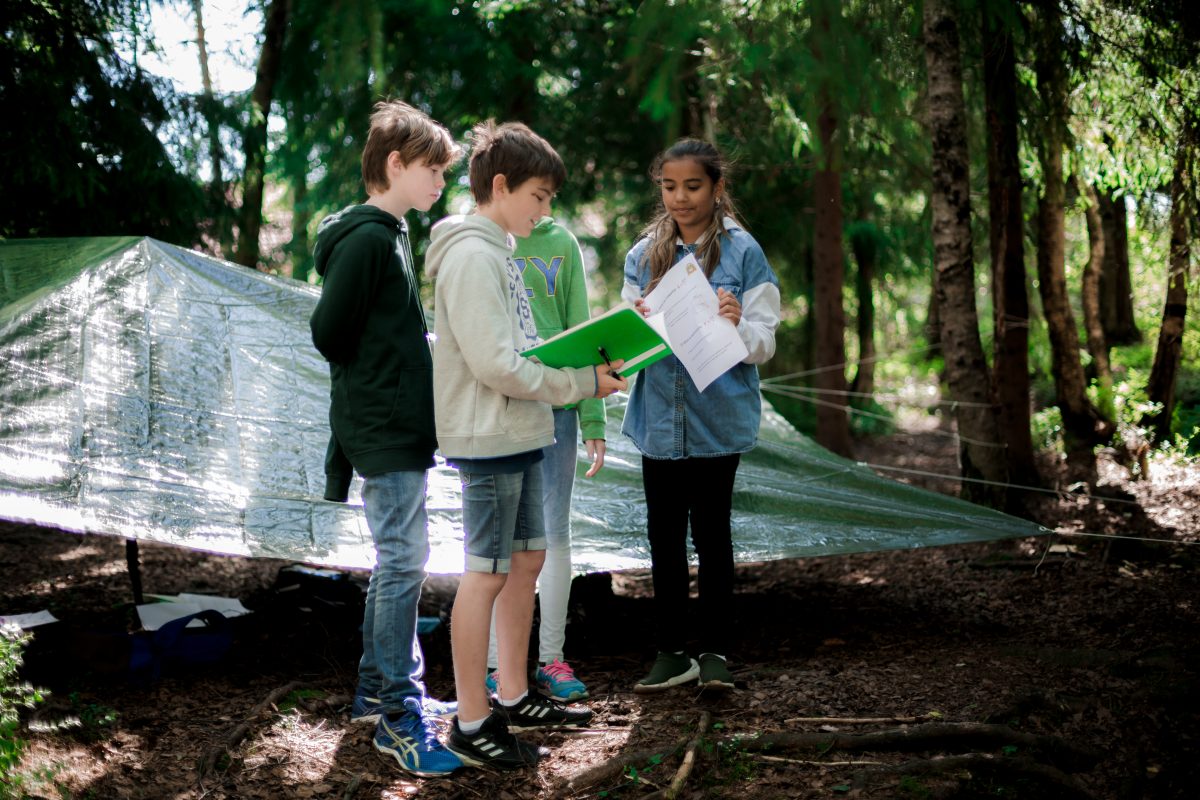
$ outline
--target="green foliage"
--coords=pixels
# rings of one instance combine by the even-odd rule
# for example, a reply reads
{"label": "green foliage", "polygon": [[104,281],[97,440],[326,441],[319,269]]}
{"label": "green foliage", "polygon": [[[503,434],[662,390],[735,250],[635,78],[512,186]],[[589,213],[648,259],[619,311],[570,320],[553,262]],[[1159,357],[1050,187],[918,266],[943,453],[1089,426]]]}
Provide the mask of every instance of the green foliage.
{"label": "green foliage", "polygon": [[320,690],[314,689],[299,689],[291,692],[279,703],[277,707],[280,712],[286,712],[297,708],[303,700],[321,698],[325,697],[326,693]]}
{"label": "green foliage", "polygon": [[175,98],[168,82],[153,78],[121,55],[140,46],[137,30],[146,23],[147,5],[135,0],[82,0],[70,3],[47,3],[36,0],[17,0],[8,4],[4,34],[0,41],[0,95],[5,123],[0,128],[0,149],[5,153],[4,190],[0,195],[0,236],[152,235],[185,246],[197,241],[203,201],[196,181],[177,170],[161,139],[176,120],[187,116],[185,105]]}
{"label": "green foliage", "polygon": [[931,791],[916,777],[910,775],[906,775],[901,777],[897,787],[902,797],[914,798],[916,800],[926,800],[933,796]]}
{"label": "green foliage", "polygon": [[1060,452],[1063,448],[1063,427],[1060,409],[1055,405],[1048,405],[1034,412],[1031,418],[1031,428],[1032,440],[1035,448]]}
{"label": "green foliage", "polygon": [[119,718],[119,713],[114,709],[101,703],[86,700],[74,691],[68,697],[73,715],[68,726],[74,728],[75,735],[82,740],[90,742],[99,741],[109,737]]}
{"label": "green foliage", "polygon": [[24,778],[16,771],[27,742],[17,735],[20,728],[19,712],[21,708],[32,708],[44,699],[42,692],[28,684],[18,681],[18,671],[23,662],[23,650],[32,637],[14,626],[0,626],[0,800],[19,797],[24,794],[19,790]]}

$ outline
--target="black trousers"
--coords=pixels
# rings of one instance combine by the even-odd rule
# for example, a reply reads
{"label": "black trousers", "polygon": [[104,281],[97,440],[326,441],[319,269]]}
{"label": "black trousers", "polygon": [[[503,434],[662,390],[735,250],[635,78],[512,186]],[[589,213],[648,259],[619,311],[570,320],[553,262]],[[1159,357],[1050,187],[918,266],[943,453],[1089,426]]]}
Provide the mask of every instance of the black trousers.
{"label": "black trousers", "polygon": [[727,655],[731,632],[734,567],[731,527],[732,492],[740,455],[668,460],[642,457],[643,477],[647,506],[657,630],[656,643],[659,650],[672,652],[685,650],[688,631],[687,607],[689,591],[687,531],[690,520],[692,537],[699,564],[699,618],[694,626],[699,634],[701,651]]}

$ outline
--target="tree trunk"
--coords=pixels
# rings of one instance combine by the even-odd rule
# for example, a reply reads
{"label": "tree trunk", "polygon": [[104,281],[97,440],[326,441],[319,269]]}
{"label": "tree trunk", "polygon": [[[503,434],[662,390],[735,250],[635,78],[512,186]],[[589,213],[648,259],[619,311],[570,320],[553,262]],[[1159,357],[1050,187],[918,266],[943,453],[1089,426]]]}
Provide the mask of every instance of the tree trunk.
{"label": "tree trunk", "polygon": [[259,260],[259,232],[261,228],[267,142],[267,125],[276,81],[280,72],[281,58],[289,12],[289,0],[271,0],[265,11],[264,40],[257,68],[255,84],[252,95],[251,117],[244,137],[245,165],[242,202],[235,260],[244,266],[256,268]]}
{"label": "tree trunk", "polygon": [[1086,201],[1085,213],[1090,246],[1089,258],[1084,270],[1082,281],[1082,304],[1089,351],[1091,355],[1100,392],[1099,410],[1106,418],[1115,419],[1112,390],[1113,382],[1108,352],[1101,319],[1099,280],[1105,258],[1105,236],[1099,212],[1097,195],[1093,188],[1089,186],[1085,189]]}
{"label": "tree trunk", "polygon": [[999,424],[1004,433],[1008,473],[1015,482],[1032,486],[1040,483],[1034,460],[1031,429],[1030,386],[1028,356],[1029,312],[1024,255],[1022,189],[1019,154],[1016,62],[1012,32],[1000,9],[1014,5],[1002,0],[984,0],[983,9],[984,88],[987,126],[988,166],[989,229],[994,326],[994,375]]}
{"label": "tree trunk", "polygon": [[312,261],[309,243],[308,230],[311,214],[307,201],[308,188],[306,175],[300,169],[291,179],[293,198],[292,236],[288,246],[292,265],[292,278],[304,282],[308,281],[309,267]]}
{"label": "tree trunk", "polygon": [[851,245],[857,267],[856,276],[856,292],[858,311],[856,328],[859,347],[859,362],[850,388],[854,394],[872,394],[874,390],[875,345],[874,340],[875,309],[873,301],[873,287],[877,256],[877,242],[870,231],[862,230],[851,237]]}
{"label": "tree trunk", "polygon": [[1195,187],[1190,184],[1191,164],[1194,154],[1196,129],[1185,122],[1177,151],[1175,170],[1171,187],[1172,206],[1170,216],[1170,263],[1166,298],[1157,346],[1147,390],[1149,401],[1162,405],[1158,411],[1143,417],[1143,426],[1153,429],[1156,442],[1169,442],[1175,399],[1175,382],[1181,358],[1187,302],[1187,286],[1190,268],[1189,224],[1196,214]]}
{"label": "tree trunk", "polygon": [[1079,354],[1080,344],[1075,320],[1068,298],[1065,276],[1065,186],[1062,167],[1062,152],[1065,141],[1066,89],[1061,44],[1062,20],[1056,3],[1047,3],[1042,6],[1041,28],[1036,63],[1037,85],[1042,102],[1043,131],[1039,156],[1045,186],[1039,202],[1037,221],[1037,265],[1041,298],[1052,350],[1052,365],[1058,406],[1061,413],[1068,461],[1075,469],[1077,478],[1095,482],[1094,445],[1106,438],[1110,426],[1104,425],[1098,412],[1086,398],[1086,382]]}
{"label": "tree trunk", "polygon": [[[923,26],[929,93],[928,105],[932,147],[932,232],[937,293],[941,318],[941,339],[951,397],[960,404],[955,411],[961,441],[960,456],[963,477],[982,477],[997,484],[1007,483],[1008,472],[992,401],[991,381],[978,330],[970,223],[971,215],[968,150],[957,15],[955,0],[925,0]],[[963,483],[963,496],[998,507],[1003,506],[1007,495],[1002,485]]]}
{"label": "tree trunk", "polygon": [[1132,301],[1133,297],[1129,263],[1126,200],[1124,195],[1116,196],[1116,190],[1096,190],[1098,209],[1105,240],[1104,259],[1100,272],[1099,285],[1101,320],[1106,341],[1110,346],[1133,344],[1142,341],[1142,335],[1136,324]]}
{"label": "tree trunk", "polygon": [[[816,339],[815,354],[817,387],[824,390],[829,404],[818,405],[816,439],[822,446],[842,456],[851,457],[852,449],[846,403],[845,352],[844,342],[845,316],[843,304],[844,265],[843,238],[843,204],[841,180],[841,148],[838,113],[828,86],[818,88],[819,113],[817,122],[820,150],[814,181],[814,314],[816,322]],[[821,44],[829,41],[832,15],[840,12],[836,5],[823,0],[815,4],[814,35],[811,41],[814,58],[819,64],[824,61]]]}
{"label": "tree trunk", "polygon": [[209,154],[212,172],[209,188],[210,211],[212,215],[213,233],[223,257],[229,259],[232,254],[232,231],[229,207],[223,173],[223,149],[220,138],[220,122],[217,112],[217,103],[213,90],[207,51],[206,35],[202,11],[202,0],[191,0],[196,23],[196,41],[202,80],[202,93],[199,106],[206,123]]}

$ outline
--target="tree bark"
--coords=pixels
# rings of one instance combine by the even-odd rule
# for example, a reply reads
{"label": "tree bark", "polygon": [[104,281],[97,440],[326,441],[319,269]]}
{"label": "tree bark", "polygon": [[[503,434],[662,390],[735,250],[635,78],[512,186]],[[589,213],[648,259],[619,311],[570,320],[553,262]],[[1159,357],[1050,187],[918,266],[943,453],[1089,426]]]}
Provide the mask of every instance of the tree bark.
{"label": "tree bark", "polygon": [[1105,241],[1105,255],[1100,272],[1099,287],[1102,325],[1106,341],[1110,346],[1133,344],[1142,341],[1142,335],[1136,324],[1132,301],[1133,297],[1129,263],[1126,200],[1124,195],[1117,196],[1116,190],[1096,190],[1099,213]]}
{"label": "tree bark", "polygon": [[[960,403],[955,412],[961,441],[960,452],[962,475],[1002,483],[1008,482],[1008,471],[992,400],[991,381],[978,330],[970,220],[969,166],[958,21],[955,0],[925,0],[923,26],[929,93],[929,116],[932,145],[933,186],[931,196],[936,287],[941,319],[941,342],[952,400]],[[964,482],[963,495],[1001,508],[1007,496],[1003,486]]]}
{"label": "tree bark", "polygon": [[876,240],[869,231],[862,230],[851,237],[851,246],[857,267],[856,276],[856,293],[858,309],[856,328],[859,347],[859,361],[851,387],[852,393],[870,395],[874,390],[875,345],[874,341],[875,309],[873,299],[873,288],[878,249]]}
{"label": "tree bark", "polygon": [[1085,190],[1086,203],[1085,214],[1089,240],[1089,258],[1084,270],[1082,281],[1082,304],[1089,351],[1091,355],[1100,392],[1100,411],[1106,418],[1115,419],[1112,390],[1113,382],[1108,351],[1101,318],[1099,281],[1105,257],[1106,238],[1099,213],[1097,193],[1089,185]]}
{"label": "tree bark", "polygon": [[289,0],[271,0],[265,11],[264,40],[257,67],[255,84],[252,94],[251,117],[244,137],[245,171],[243,182],[243,193],[235,260],[244,266],[256,268],[259,260],[259,233],[261,228],[267,142],[267,123],[276,83],[280,71],[281,59],[290,6]]}
{"label": "tree bark", "polygon": [[1093,446],[1107,437],[1110,430],[1086,396],[1086,382],[1079,354],[1080,344],[1075,320],[1068,298],[1065,275],[1065,187],[1062,165],[1062,153],[1065,142],[1066,88],[1061,42],[1062,20],[1057,4],[1049,1],[1041,6],[1040,33],[1035,67],[1042,104],[1043,129],[1039,155],[1044,183],[1037,214],[1037,264],[1040,294],[1052,349],[1052,365],[1058,406],[1061,412],[1068,463],[1074,467],[1078,477],[1094,483],[1096,466]]}
{"label": "tree bark", "polygon": [[206,123],[209,154],[212,173],[209,186],[210,212],[212,216],[213,233],[223,257],[228,259],[232,254],[233,241],[230,215],[223,172],[223,149],[220,138],[220,124],[209,65],[202,9],[202,0],[191,0],[196,24],[196,41],[202,80],[202,91],[199,106]]}
{"label": "tree bark", "polygon": [[1004,433],[1008,473],[1015,482],[1027,485],[1040,485],[1033,455],[1028,354],[1029,310],[1024,257],[1022,186],[1019,155],[1016,61],[1012,31],[1001,10],[1008,7],[1015,15],[1015,4],[1001,0],[983,0],[983,54],[987,139],[989,229],[994,326],[994,375],[999,424]]}
{"label": "tree bark", "polygon": [[1175,382],[1181,358],[1187,302],[1187,286],[1190,270],[1189,224],[1196,212],[1195,187],[1189,182],[1197,129],[1185,121],[1180,138],[1171,188],[1170,237],[1170,262],[1166,298],[1155,355],[1147,389],[1148,400],[1161,406],[1159,410],[1143,417],[1143,426],[1153,429],[1156,442],[1169,441],[1175,400]]}
{"label": "tree bark", "polygon": [[[817,121],[820,149],[817,169],[814,178],[814,314],[816,325],[816,386],[826,391],[831,404],[817,405],[816,439],[822,446],[842,456],[851,457],[852,449],[846,403],[845,352],[844,340],[845,318],[843,303],[844,268],[843,233],[843,202],[841,180],[841,147],[838,112],[826,81],[818,89],[819,112]],[[836,4],[823,0],[814,4],[812,51],[817,63],[825,61],[821,44],[829,42],[832,15],[841,12]]]}
{"label": "tree bark", "polygon": [[293,197],[292,236],[288,248],[290,254],[292,266],[291,274],[294,279],[304,282],[308,281],[309,268],[311,261],[308,227],[312,215],[307,202],[308,187],[306,175],[300,170],[291,179]]}

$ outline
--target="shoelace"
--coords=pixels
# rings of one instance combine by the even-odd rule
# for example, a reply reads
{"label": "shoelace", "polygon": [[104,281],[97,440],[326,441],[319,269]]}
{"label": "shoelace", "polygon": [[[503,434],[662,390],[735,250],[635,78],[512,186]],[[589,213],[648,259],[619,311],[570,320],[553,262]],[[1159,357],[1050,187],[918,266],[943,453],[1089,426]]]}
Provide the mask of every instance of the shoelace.
{"label": "shoelace", "polygon": [[566,663],[560,660],[556,659],[542,667],[542,671],[559,681],[576,680],[572,668]]}

